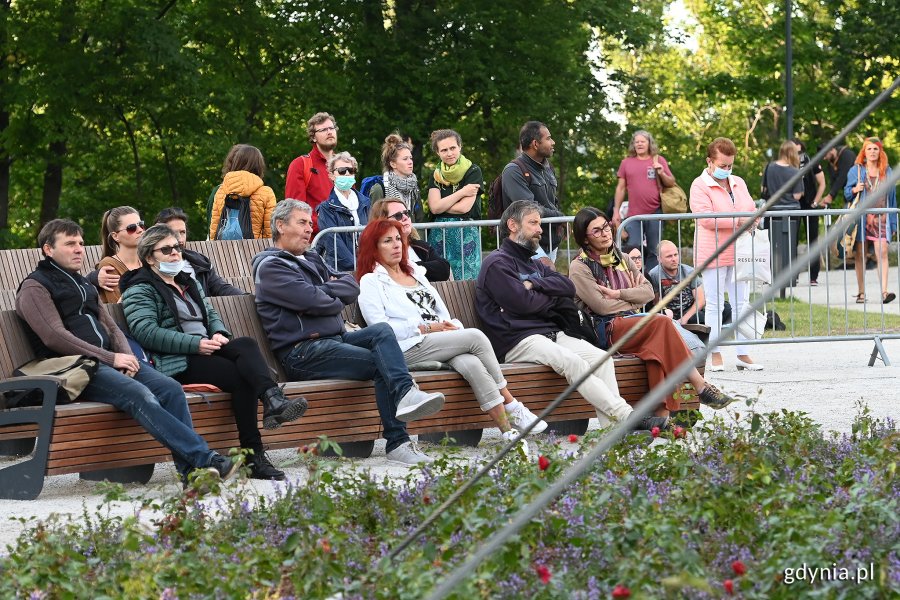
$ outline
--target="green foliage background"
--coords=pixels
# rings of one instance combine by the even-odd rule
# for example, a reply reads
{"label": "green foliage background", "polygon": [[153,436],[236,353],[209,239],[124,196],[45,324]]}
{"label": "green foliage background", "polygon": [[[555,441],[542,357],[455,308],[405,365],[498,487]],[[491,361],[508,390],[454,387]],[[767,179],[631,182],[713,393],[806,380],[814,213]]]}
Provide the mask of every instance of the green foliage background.
{"label": "green foliage background", "polygon": [[[686,0],[674,14],[686,14],[690,23],[685,33],[668,27],[672,2],[661,0],[624,4],[607,0],[538,0],[527,5],[509,0],[265,0],[228,2],[0,0],[0,247],[31,246],[41,223],[58,216],[73,218],[85,225],[88,243],[96,243],[102,210],[122,204],[134,205],[148,218],[165,206],[180,205],[190,212],[197,237],[202,231],[203,207],[230,146],[241,141],[261,148],[268,162],[267,182],[282,196],[287,164],[310,147],[305,135],[305,119],[321,109],[333,113],[341,126],[340,145],[361,160],[364,174],[379,172],[380,144],[396,128],[413,137],[420,176],[435,160],[426,143],[431,130],[451,126],[462,134],[466,154],[492,179],[514,154],[518,129],[529,118],[547,122],[557,141],[554,163],[560,174],[561,198],[569,213],[587,204],[605,206],[615,186],[615,171],[633,129],[651,129],[684,188],[702,168],[705,145],[718,134],[732,137],[741,149],[736,168],[755,186],[767,149],[776,147],[784,134],[783,99],[784,16],[782,3]],[[900,51],[896,35],[900,6],[890,1],[799,0],[794,3],[795,131],[811,145],[836,131],[896,76]],[[870,119],[859,133],[881,135],[891,153],[897,144],[897,103],[893,100]]]}

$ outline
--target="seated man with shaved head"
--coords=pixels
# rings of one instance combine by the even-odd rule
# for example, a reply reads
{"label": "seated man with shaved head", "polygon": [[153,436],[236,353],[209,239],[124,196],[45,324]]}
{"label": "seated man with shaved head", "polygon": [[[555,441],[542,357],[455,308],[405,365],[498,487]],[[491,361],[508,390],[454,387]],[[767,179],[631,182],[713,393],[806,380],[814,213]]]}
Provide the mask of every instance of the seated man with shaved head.
{"label": "seated man with shaved head", "polygon": [[[676,327],[687,345],[693,352],[703,347],[703,343],[695,333],[683,327],[690,324],[703,324],[705,300],[702,284],[702,279],[698,276],[672,300],[668,304],[661,314],[667,315],[675,321]],[[680,263],[680,249],[672,241],[664,240],[658,245],[657,254],[660,263],[648,272],[647,276],[655,293],[654,304],[664,297],[676,286],[693,272],[693,268]]]}

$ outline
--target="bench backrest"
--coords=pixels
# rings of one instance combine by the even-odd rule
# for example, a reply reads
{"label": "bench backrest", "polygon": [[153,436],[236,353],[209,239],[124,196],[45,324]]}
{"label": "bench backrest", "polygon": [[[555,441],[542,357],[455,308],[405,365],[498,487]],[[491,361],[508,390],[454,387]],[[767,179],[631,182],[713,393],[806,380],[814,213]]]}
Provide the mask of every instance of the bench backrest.
{"label": "bench backrest", "polygon": [[35,354],[27,336],[24,322],[18,316],[14,310],[2,310],[0,314],[0,337],[4,341],[0,346],[0,379],[5,379],[12,376],[13,371],[18,367],[35,358]]}

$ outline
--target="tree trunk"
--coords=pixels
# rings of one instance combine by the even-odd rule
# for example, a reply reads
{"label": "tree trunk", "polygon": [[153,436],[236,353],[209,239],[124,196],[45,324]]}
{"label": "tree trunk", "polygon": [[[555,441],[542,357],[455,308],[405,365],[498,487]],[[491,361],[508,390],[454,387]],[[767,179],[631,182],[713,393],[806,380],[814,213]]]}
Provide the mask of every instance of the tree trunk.
{"label": "tree trunk", "polygon": [[173,207],[179,205],[179,195],[177,187],[177,182],[175,174],[175,166],[172,160],[160,123],[149,110],[148,115],[153,124],[160,141],[161,146],[163,153],[169,183]]}
{"label": "tree trunk", "polygon": [[133,129],[124,112],[120,106],[115,107],[117,116],[124,126],[127,134],[133,157],[135,176],[135,194],[138,201],[142,200],[143,193],[142,190],[142,170],[138,148]]}
{"label": "tree trunk", "polygon": [[[8,229],[9,225],[9,195],[10,183],[11,159],[8,152],[0,148],[0,230]],[[9,127],[9,112],[2,110],[0,113],[0,135]]]}
{"label": "tree trunk", "polygon": [[43,191],[39,227],[56,218],[59,210],[63,176],[63,162],[67,152],[67,140],[57,140],[49,144],[49,153],[43,179]]}

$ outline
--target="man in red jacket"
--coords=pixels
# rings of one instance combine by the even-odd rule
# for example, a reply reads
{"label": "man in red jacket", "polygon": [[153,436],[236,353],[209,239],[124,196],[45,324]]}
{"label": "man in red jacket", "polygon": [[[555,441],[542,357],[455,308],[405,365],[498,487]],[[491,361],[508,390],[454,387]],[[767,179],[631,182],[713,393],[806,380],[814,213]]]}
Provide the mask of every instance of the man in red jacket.
{"label": "man in red jacket", "polygon": [[328,177],[327,162],[333,156],[337,143],[339,129],[333,116],[321,111],[309,119],[307,129],[309,140],[313,145],[310,152],[294,159],[288,168],[285,191],[285,198],[303,201],[312,206],[313,236],[318,232],[317,215],[316,207],[328,198],[333,188],[333,181]]}

